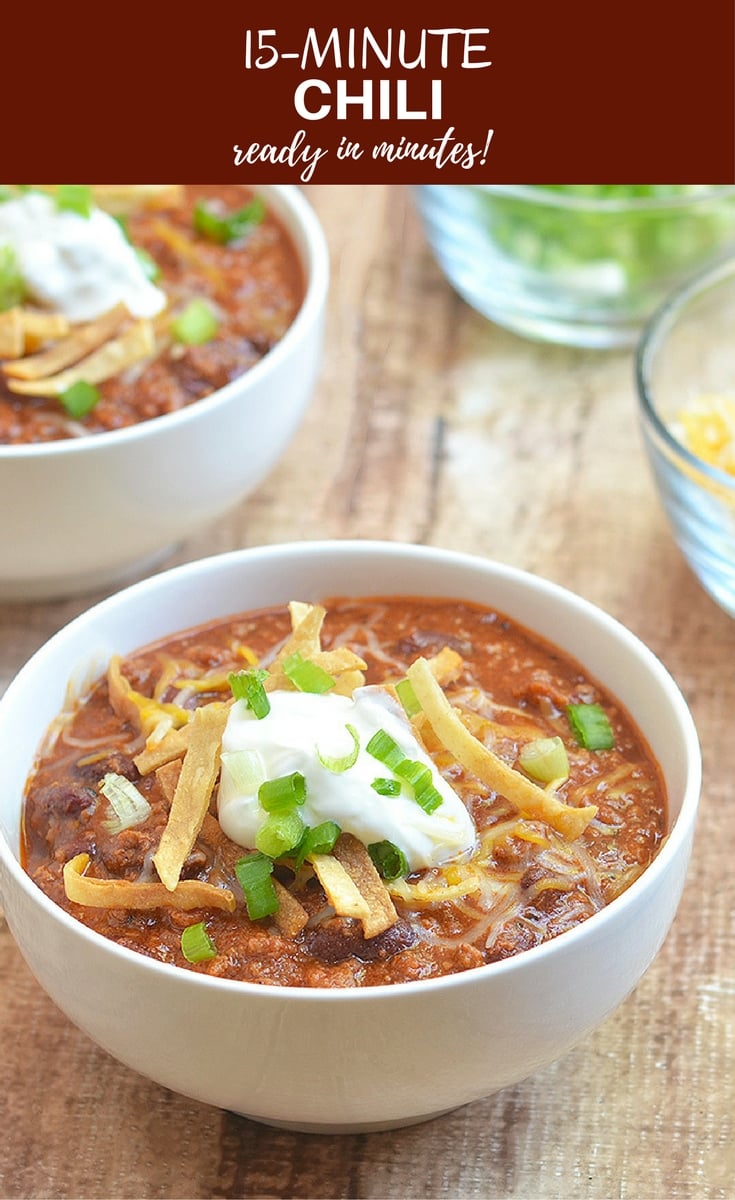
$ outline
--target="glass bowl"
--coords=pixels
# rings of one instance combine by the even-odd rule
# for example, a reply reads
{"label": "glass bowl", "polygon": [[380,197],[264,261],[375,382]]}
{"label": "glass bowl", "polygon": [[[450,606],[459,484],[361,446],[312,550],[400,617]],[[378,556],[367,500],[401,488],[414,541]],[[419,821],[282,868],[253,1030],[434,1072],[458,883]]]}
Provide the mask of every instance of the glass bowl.
{"label": "glass bowl", "polygon": [[432,252],[451,285],[472,307],[496,323],[529,338],[589,348],[633,347],[651,313],[683,280],[735,246],[735,185],[426,185],[412,190]]}
{"label": "glass bowl", "polygon": [[726,259],[698,274],[660,306],[644,329],[636,354],[636,374],[643,439],[661,501],[678,546],[703,587],[724,610],[735,617],[735,258]]}

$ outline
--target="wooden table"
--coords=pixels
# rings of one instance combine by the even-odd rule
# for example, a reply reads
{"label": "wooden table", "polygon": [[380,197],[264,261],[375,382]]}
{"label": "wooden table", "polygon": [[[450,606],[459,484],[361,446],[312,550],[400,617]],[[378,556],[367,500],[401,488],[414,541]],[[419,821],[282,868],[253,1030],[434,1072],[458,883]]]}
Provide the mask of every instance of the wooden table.
{"label": "wooden table", "polygon": [[[426,1124],[391,1133],[328,1137],[277,1131],[167,1092],[108,1058],[58,1012],[30,975],[4,925],[0,932],[2,1087],[0,1095],[0,1194],[4,1197],[300,1197],[353,1198],[516,1197],[531,1200],[731,1200],[735,1195],[735,901],[733,780],[735,776],[735,625],[700,589],[674,545],[658,504],[639,440],[630,352],[586,352],[525,342],[480,318],[448,288],[428,250],[407,189],[393,186],[311,186],[306,189],[328,233],[333,270],[325,356],[313,401],[298,435],[266,483],[219,527],[181,547],[164,566],[234,547],[294,539],[359,536],[424,542],[478,553],[537,572],[601,605],[646,640],[678,680],[694,711],[705,758],[705,786],[695,851],[681,909],[663,949],[634,994],[605,1024],[560,1062],[517,1086]],[[3,686],[40,643],[100,594],[62,602],[0,607],[0,670]]]}

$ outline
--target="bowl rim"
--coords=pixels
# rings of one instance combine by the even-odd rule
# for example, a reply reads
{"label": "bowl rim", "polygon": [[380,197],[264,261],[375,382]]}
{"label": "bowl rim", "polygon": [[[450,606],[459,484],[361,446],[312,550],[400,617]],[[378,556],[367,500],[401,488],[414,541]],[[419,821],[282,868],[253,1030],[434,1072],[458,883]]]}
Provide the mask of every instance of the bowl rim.
{"label": "bowl rim", "polygon": [[673,457],[677,457],[700,474],[708,478],[721,489],[735,492],[735,476],[699,457],[686,447],[673,433],[658,412],[651,381],[655,357],[690,301],[702,296],[735,275],[735,256],[727,255],[690,276],[656,307],[642,329],[634,354],[634,371],[640,412]]}
{"label": "bowl rim", "polygon": [[75,937],[124,964],[185,985],[234,993],[252,998],[279,997],[297,1003],[366,1003],[370,998],[412,996],[466,986],[485,977],[519,972],[551,955],[563,956],[636,903],[640,893],[654,890],[671,862],[684,852],[695,827],[702,783],[702,753],[693,717],[678,684],[664,664],[633,631],[593,602],[545,577],[519,567],[471,553],[430,545],[373,539],[345,538],[267,544],[237,549],[180,564],[125,587],[88,608],[59,629],[35,651],[17,673],[0,700],[0,712],[11,703],[29,665],[91,622],[158,587],[165,589],[180,581],[203,581],[212,570],[224,572],[252,559],[281,561],[286,557],[319,555],[323,553],[421,559],[444,567],[474,570],[536,591],[541,596],[577,609],[624,643],[643,661],[667,695],[684,736],[688,766],[681,809],[653,861],[624,893],[575,927],[542,944],[500,961],[439,977],[359,988],[301,987],[232,980],[196,972],[150,958],[115,942],[83,924],[49,898],[29,877],[0,829],[0,863],[25,897]]}
{"label": "bowl rim", "polygon": [[[473,190],[483,191],[490,195],[515,199],[535,204],[577,211],[588,211],[606,213],[665,211],[681,209],[709,202],[735,197],[735,184],[707,184],[695,185],[707,190],[675,196],[625,197],[596,197],[552,191],[548,185],[518,184],[479,184],[473,185]],[[430,191],[436,190],[428,185]]]}
{"label": "bowl rim", "polygon": [[78,438],[67,438],[46,442],[0,445],[0,461],[42,458],[86,453],[93,449],[117,446],[186,425],[205,416],[207,412],[223,407],[246,386],[254,385],[284,359],[303,328],[312,326],[325,309],[329,280],[329,251],[325,232],[314,209],[297,184],[256,184],[245,185],[274,202],[274,210],[285,226],[304,271],[305,291],[301,305],[293,320],[277,343],[244,373],[208,395],[177,410],[123,428],[90,433]]}

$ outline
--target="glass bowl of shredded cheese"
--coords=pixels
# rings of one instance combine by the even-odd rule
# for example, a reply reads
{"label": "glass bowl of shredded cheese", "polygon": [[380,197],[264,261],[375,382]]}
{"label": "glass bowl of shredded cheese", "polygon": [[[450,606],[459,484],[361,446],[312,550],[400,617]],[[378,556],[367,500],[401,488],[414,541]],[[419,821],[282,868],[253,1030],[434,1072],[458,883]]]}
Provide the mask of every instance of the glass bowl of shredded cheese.
{"label": "glass bowl of shredded cheese", "polygon": [[729,257],[693,277],[656,310],[644,330],[636,352],[636,372],[643,439],[663,507],[679,547],[703,587],[726,612],[735,614],[735,260]]}

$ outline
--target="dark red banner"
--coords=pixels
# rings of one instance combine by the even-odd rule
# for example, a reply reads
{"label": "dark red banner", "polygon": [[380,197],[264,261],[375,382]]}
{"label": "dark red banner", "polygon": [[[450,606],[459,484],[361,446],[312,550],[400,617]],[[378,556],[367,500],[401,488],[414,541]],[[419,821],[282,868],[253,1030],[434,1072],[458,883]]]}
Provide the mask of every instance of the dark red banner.
{"label": "dark red banner", "polygon": [[585,0],[494,0],[484,3],[390,5],[383,0],[359,7],[333,2],[299,6],[285,2],[178,5],[130,0],[122,5],[6,6],[3,16],[3,90],[5,102],[1,139],[5,178],[67,182],[90,177],[99,182],[139,181],[414,182],[735,182],[735,24],[732,0],[705,0],[697,6],[650,0],[620,0],[604,6]]}

